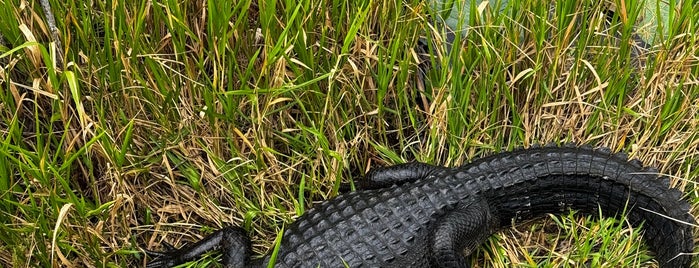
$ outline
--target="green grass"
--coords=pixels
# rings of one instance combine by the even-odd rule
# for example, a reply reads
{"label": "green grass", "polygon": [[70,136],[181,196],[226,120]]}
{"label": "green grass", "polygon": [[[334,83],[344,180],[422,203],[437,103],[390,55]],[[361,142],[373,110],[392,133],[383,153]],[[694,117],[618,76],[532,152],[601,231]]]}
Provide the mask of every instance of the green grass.
{"label": "green grass", "polygon": [[[420,38],[440,42],[443,30],[428,23],[438,13],[423,1],[142,1],[114,1],[108,2],[50,1],[60,31],[61,47],[52,42],[39,1],[0,0],[0,154],[0,241],[0,267],[55,266],[126,267],[145,264],[141,247],[156,249],[163,240],[179,246],[225,225],[241,225],[252,234],[255,253],[268,253],[279,231],[314,203],[335,196],[340,183],[360,178],[369,168],[415,160],[454,167],[478,156],[539,143],[576,142],[622,150],[665,173],[696,207],[699,149],[699,5],[671,1],[670,19],[657,25],[667,35],[657,34],[653,47],[634,57],[633,27],[644,15],[638,1],[527,1],[512,1],[500,12],[490,7],[469,14],[467,34],[458,38],[462,45],[451,53],[438,46],[429,47],[431,66],[425,88],[419,83],[417,43]],[[498,233],[475,254],[477,267],[571,267],[585,263],[594,267],[653,266],[651,256],[640,241],[640,231],[614,219],[597,220],[570,214],[532,222]],[[618,12],[606,28],[602,11],[611,4]],[[218,257],[213,254],[199,262],[203,265]]]}

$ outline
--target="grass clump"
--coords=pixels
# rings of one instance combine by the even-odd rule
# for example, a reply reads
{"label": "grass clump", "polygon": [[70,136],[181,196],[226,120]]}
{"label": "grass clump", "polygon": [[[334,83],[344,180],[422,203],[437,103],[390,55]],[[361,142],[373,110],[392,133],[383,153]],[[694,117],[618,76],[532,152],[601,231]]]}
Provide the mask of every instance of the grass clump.
{"label": "grass clump", "polygon": [[[180,246],[224,225],[241,225],[252,234],[255,253],[268,252],[278,231],[315,203],[335,196],[339,183],[360,178],[369,168],[413,160],[452,166],[489,153],[540,143],[572,141],[624,150],[673,178],[673,185],[684,191],[693,205],[699,201],[695,188],[699,150],[699,75],[697,29],[698,4],[670,1],[667,20],[660,20],[647,48],[639,47],[634,33],[646,26],[648,8],[637,1],[518,1],[469,4],[470,15],[462,21],[452,50],[445,49],[444,28],[431,22],[441,12],[425,1],[119,1],[105,2],[49,1],[61,42],[54,41],[38,1],[0,0],[0,152],[0,259],[0,266],[136,266],[145,263],[140,247],[153,248],[164,240]],[[622,222],[564,215],[500,233],[479,251],[474,261],[478,266],[573,266],[580,263],[603,266],[654,266],[637,238],[642,234]],[[420,50],[420,40],[431,44]]]}

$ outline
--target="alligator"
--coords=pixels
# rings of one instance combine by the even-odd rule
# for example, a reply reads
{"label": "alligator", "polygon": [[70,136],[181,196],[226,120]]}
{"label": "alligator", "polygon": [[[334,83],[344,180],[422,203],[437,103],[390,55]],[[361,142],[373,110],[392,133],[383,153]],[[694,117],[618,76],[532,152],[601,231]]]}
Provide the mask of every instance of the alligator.
{"label": "alligator", "polygon": [[[638,159],[630,160],[624,152],[612,153],[610,149],[570,145],[558,146],[539,146],[491,155],[456,168],[448,168],[415,162],[370,170],[363,181],[356,182],[356,191],[341,194],[314,206],[285,229],[275,259],[274,267],[470,267],[466,258],[494,233],[515,223],[553,213],[563,213],[572,209],[586,215],[625,218],[632,226],[641,226],[645,242],[654,254],[661,267],[690,267],[694,247],[693,236],[694,217],[689,212],[690,206],[679,190],[670,187],[668,179],[659,175],[656,169],[644,167]],[[223,252],[222,261],[225,267],[266,267],[272,260],[271,255],[251,260],[251,244],[244,229],[237,227],[225,227],[191,245],[178,249],[165,243],[166,252],[145,251],[154,258],[147,264],[148,268],[169,267],[195,259],[207,251],[219,249]]]}

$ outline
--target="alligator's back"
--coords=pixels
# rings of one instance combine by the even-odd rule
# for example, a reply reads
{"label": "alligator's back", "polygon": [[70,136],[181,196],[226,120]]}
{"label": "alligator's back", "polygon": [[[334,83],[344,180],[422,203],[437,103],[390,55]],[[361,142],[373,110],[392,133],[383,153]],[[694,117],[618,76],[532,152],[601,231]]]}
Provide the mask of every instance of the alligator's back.
{"label": "alligator's back", "polygon": [[[362,267],[467,267],[462,252],[469,254],[499,228],[510,226],[512,221],[536,217],[549,213],[559,213],[571,208],[590,215],[597,215],[600,208],[604,216],[615,217],[625,213],[629,222],[636,227],[643,222],[644,236],[662,267],[689,267],[694,244],[692,234],[694,219],[689,213],[689,204],[681,199],[681,192],[670,188],[667,178],[658,178],[656,170],[643,168],[639,161],[628,161],[625,154],[612,154],[606,149],[567,147],[540,147],[496,154],[457,168],[444,168],[418,163],[411,163],[373,170],[362,184],[362,190],[341,195],[317,205],[287,227],[276,260],[277,267]],[[163,253],[148,267],[160,267],[183,262],[221,244],[224,255],[224,263],[237,267],[245,265],[265,265],[270,260],[269,256],[254,262],[249,262],[248,242],[240,229],[218,231],[189,248]]]}
{"label": "alligator's back", "polygon": [[339,196],[315,207],[288,227],[284,235],[276,264],[280,267],[305,267],[320,264],[320,267],[341,267],[345,263],[350,267],[429,267],[429,245],[430,227],[439,216],[449,209],[449,203],[455,204],[458,199],[447,199],[436,194],[439,190],[429,183],[419,182],[388,188],[358,191]]}
{"label": "alligator's back", "polygon": [[[670,188],[666,178],[658,178],[656,170],[643,168],[639,161],[628,161],[625,154],[612,154],[606,149],[596,150],[568,146],[564,147],[540,147],[497,154],[454,169],[437,169],[421,178],[396,186],[354,192],[340,196],[315,207],[287,228],[277,263],[284,267],[319,263],[323,267],[331,267],[346,262],[351,267],[367,266],[423,267],[435,262],[431,250],[435,227],[452,209],[485,199],[494,220],[486,230],[493,231],[503,226],[510,226],[513,218],[519,220],[536,217],[549,213],[559,213],[571,208],[592,215],[597,215],[600,208],[605,216],[615,217],[625,212],[630,223],[635,226],[644,221],[645,237],[663,267],[688,267],[691,257],[681,253],[691,253],[693,249],[692,224],[695,220],[689,213],[689,204],[681,199],[681,192]],[[409,168],[410,163],[401,168]]]}

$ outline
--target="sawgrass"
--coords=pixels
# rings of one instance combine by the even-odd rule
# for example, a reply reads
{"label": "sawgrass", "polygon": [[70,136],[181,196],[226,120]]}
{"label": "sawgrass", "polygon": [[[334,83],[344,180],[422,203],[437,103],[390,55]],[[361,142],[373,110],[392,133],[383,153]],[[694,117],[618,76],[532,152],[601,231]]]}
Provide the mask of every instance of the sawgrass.
{"label": "sawgrass", "polygon": [[[552,142],[575,142],[623,150],[672,178],[672,185],[683,191],[695,207],[699,200],[695,185],[699,172],[699,53],[697,4],[678,5],[655,46],[633,57],[632,25],[639,12],[637,1],[607,2],[620,10],[606,29],[599,1],[513,1],[502,13],[483,5],[468,17],[469,33],[456,39],[463,45],[450,52],[441,47],[442,28],[428,24],[436,14],[423,1],[162,1],[113,1],[109,2],[49,1],[58,23],[61,45],[54,44],[38,1],[0,0],[0,158],[0,266],[130,267],[146,263],[140,247],[156,249],[163,240],[179,246],[225,225],[241,225],[251,233],[256,253],[268,252],[281,228],[316,203],[336,195],[340,182],[358,179],[372,167],[414,160],[451,166],[467,163],[469,159],[522,146]],[[498,233],[475,254],[476,267],[643,266],[655,265],[640,239],[642,232],[623,221],[588,218],[572,214],[535,221]],[[428,48],[430,65],[423,88],[417,65],[422,58],[415,49],[420,37],[438,44]],[[197,263],[203,266],[217,259],[213,253]]]}

